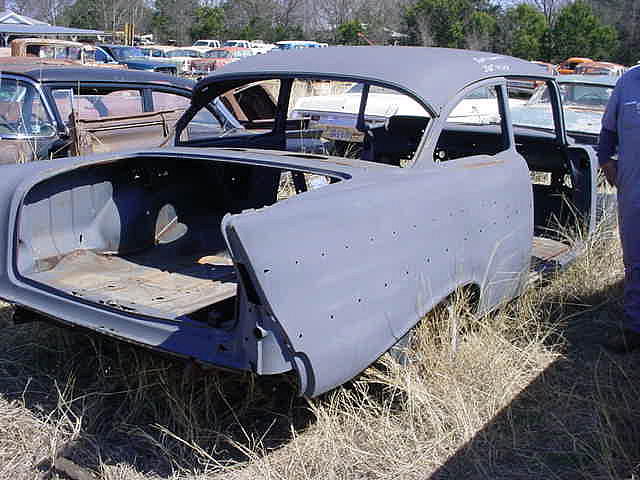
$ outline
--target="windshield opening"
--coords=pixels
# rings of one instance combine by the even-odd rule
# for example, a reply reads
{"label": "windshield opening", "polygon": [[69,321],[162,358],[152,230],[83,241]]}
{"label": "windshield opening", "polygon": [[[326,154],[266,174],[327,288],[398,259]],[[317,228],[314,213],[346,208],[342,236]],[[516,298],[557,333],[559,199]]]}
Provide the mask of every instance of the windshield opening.
{"label": "windshield opening", "polygon": [[32,85],[10,78],[1,78],[0,83],[0,137],[13,138],[17,136],[32,137],[48,137],[53,135],[55,131],[52,121],[45,108],[39,93]]}

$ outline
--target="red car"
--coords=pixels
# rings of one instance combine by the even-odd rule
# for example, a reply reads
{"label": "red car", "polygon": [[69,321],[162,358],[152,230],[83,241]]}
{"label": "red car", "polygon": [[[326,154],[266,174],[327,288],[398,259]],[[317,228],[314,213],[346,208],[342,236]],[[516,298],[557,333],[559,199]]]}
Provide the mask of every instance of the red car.
{"label": "red car", "polygon": [[218,69],[229,63],[233,62],[252,55],[251,50],[247,48],[235,47],[223,47],[223,48],[211,50],[205,53],[203,57],[192,61],[192,73],[198,75],[206,75],[213,71]]}

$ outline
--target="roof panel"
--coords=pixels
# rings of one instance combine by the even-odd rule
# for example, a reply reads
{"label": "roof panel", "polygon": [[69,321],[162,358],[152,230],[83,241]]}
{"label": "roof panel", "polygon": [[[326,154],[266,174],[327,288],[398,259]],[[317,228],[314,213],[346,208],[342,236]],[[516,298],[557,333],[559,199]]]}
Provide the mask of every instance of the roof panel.
{"label": "roof panel", "polygon": [[399,86],[413,93],[439,112],[456,93],[474,81],[507,75],[552,78],[531,62],[517,58],[485,52],[439,48],[363,46],[359,47],[340,47],[312,48],[289,51],[274,51],[244,59],[228,65],[202,80],[195,88],[199,91],[216,82],[249,76],[306,76],[322,75],[361,78]]}
{"label": "roof panel", "polygon": [[174,76],[159,73],[134,70],[93,67],[49,65],[43,63],[31,62],[20,64],[3,63],[0,58],[0,72],[20,74],[41,82],[67,82],[71,81],[88,82],[143,83],[152,83],[178,87],[191,90],[195,84],[194,81]]}
{"label": "roof panel", "polygon": [[0,33],[7,33],[31,35],[65,35],[92,36],[103,35],[104,32],[96,30],[91,30],[54,26],[46,24],[36,24],[32,25],[16,24],[8,24],[0,23]]}

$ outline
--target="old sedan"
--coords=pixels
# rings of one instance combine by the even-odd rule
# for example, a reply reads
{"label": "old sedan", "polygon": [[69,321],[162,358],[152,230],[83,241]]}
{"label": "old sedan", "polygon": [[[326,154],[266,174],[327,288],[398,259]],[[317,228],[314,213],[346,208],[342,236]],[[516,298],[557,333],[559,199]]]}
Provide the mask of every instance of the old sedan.
{"label": "old sedan", "polygon": [[[17,321],[48,319],[84,328],[210,365],[268,375],[295,371],[301,394],[315,396],[351,379],[399,341],[432,309],[458,290],[473,292],[478,314],[518,295],[533,275],[568,264],[578,249],[556,233],[558,228],[582,227],[588,235],[594,224],[596,161],[592,148],[570,144],[563,129],[560,94],[555,80],[527,61],[479,52],[424,48],[346,47],[269,53],[235,63],[197,83],[190,107],[176,125],[176,147],[70,159],[4,169],[1,182],[0,297],[16,304]],[[344,88],[362,85],[356,126],[364,135],[363,149],[349,158],[289,151],[289,133],[314,135],[308,121],[287,117],[297,97],[329,82]],[[211,102],[237,90],[257,112],[274,107],[257,101],[255,86],[271,91],[276,99],[272,122],[261,131],[203,129],[196,118]],[[507,100],[507,80],[524,77],[546,82],[550,92],[554,128],[546,131],[513,126]],[[423,109],[416,115],[391,115],[383,125],[368,126],[365,121],[367,98],[373,87],[385,87],[408,97]],[[477,89],[492,89],[498,115],[491,121],[457,123],[449,114]],[[547,172],[551,182],[532,185],[531,172]]]}
{"label": "old sedan", "polygon": [[[24,58],[9,64],[7,59],[0,63],[0,137],[4,146],[0,153],[0,163],[22,163],[38,160],[64,157],[69,155],[114,151],[143,146],[150,147],[159,146],[168,139],[176,121],[189,106],[194,82],[172,76],[145,72],[59,65]],[[234,129],[240,126],[221,104],[209,106],[211,111],[200,115],[200,122],[208,127],[227,125]]]}

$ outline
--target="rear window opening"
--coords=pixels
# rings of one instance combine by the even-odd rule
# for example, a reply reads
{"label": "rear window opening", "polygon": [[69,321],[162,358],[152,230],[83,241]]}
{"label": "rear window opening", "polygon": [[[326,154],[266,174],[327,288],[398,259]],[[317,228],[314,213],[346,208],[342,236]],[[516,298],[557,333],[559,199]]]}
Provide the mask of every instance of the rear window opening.
{"label": "rear window opening", "polygon": [[233,88],[216,97],[241,126],[214,131],[198,120],[197,114],[178,135],[177,145],[199,147],[245,147],[346,157],[401,167],[412,166],[431,117],[424,106],[408,94],[396,89],[367,83],[336,79],[297,78],[293,80],[268,79]]}
{"label": "rear window opening", "polygon": [[163,157],[130,159],[63,173],[34,186],[25,197],[18,226],[17,271],[24,279],[42,284],[80,300],[124,312],[170,320],[190,319],[219,327],[235,323],[235,304],[238,287],[238,274],[227,248],[221,229],[222,217],[249,209],[264,208],[308,190],[317,189],[341,180],[338,176],[237,163],[205,161],[196,159]]}

